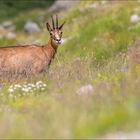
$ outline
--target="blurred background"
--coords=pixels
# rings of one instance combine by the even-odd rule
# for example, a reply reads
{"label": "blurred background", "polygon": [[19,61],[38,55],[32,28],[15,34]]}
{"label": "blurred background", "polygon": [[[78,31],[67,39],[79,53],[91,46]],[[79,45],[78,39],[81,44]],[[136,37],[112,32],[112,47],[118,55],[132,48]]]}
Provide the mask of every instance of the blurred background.
{"label": "blurred background", "polygon": [[140,138],[140,64],[140,0],[133,1],[108,0],[41,0],[0,0],[0,47],[21,44],[35,44],[42,45],[47,43],[49,39],[49,34],[45,25],[47,21],[51,23],[51,15],[58,14],[59,20],[59,25],[66,21],[63,30],[63,43],[58,49],[57,55],[53,61],[49,70],[44,78],[38,79],[34,79],[28,83],[14,83],[4,82],[5,86],[0,85],[0,138],[58,138],[114,138],[133,139]]}
{"label": "blurred background", "polygon": [[[50,1],[44,0],[39,1],[37,0],[33,0],[25,1],[21,0],[17,1],[9,1],[11,0],[3,1],[4,0],[0,1],[0,20],[1,24],[0,27],[1,35],[0,33],[1,42],[0,44],[3,45],[8,45],[10,40],[10,44],[24,43],[27,44],[28,42],[32,42],[39,41],[41,40],[44,32],[43,32],[45,29],[46,35],[46,37],[48,33],[47,33],[45,25],[48,20],[49,20],[50,16],[56,14],[56,13],[60,13],[60,18],[62,22],[64,15],[65,11],[66,12],[74,6],[78,2],[72,1],[62,1],[48,0]],[[35,36],[34,38],[34,34],[39,36],[42,35],[39,39],[37,41]],[[48,37],[45,38],[46,42],[47,44],[48,38]],[[30,36],[28,40],[26,36]],[[18,38],[15,37],[18,35]],[[26,39],[24,37],[25,35]]]}

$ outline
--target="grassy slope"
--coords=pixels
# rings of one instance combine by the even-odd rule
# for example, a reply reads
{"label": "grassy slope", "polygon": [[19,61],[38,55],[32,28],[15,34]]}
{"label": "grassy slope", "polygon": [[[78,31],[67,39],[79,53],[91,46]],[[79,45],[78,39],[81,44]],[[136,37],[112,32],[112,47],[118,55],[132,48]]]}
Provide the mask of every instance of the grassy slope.
{"label": "grassy slope", "polygon": [[[131,66],[127,58],[128,54],[129,55],[127,51],[129,46],[133,43],[133,40],[139,38],[139,26],[132,25],[129,20],[131,15],[139,5],[135,2],[130,2],[124,3],[99,5],[96,9],[92,8],[86,8],[91,2],[85,2],[83,1],[63,18],[67,20],[67,23],[64,29],[64,37],[71,37],[70,40],[65,43],[59,48],[56,60],[52,63],[49,73],[45,76],[48,77],[41,79],[47,84],[47,88],[45,91],[35,92],[35,95],[26,96],[19,92],[14,93],[17,99],[9,98],[9,94],[7,91],[8,86],[2,88],[0,102],[0,137],[7,138],[52,138],[79,138],[83,137],[88,138],[95,137],[99,137],[107,133],[115,131],[123,131],[128,132],[136,129],[138,126],[140,114],[139,113],[139,93],[140,89],[139,87],[140,83],[139,68],[133,75],[130,69],[126,69]],[[94,88],[94,93],[91,95],[77,95],[76,92],[78,88],[87,84],[92,84]],[[19,32],[19,38],[12,43],[23,41],[27,36]],[[41,36],[42,38],[39,42],[44,43],[46,39],[46,32],[45,30]],[[18,19],[23,19],[22,15],[14,19],[15,23],[20,21]],[[35,35],[33,39],[29,37],[27,41],[34,40],[39,36]],[[120,68],[124,69],[123,71],[119,71]],[[135,11],[139,14],[139,10]],[[5,44],[9,44],[8,40]],[[5,43],[1,42],[2,46]],[[22,96],[18,97],[19,93]],[[39,11],[41,15],[43,12]]]}

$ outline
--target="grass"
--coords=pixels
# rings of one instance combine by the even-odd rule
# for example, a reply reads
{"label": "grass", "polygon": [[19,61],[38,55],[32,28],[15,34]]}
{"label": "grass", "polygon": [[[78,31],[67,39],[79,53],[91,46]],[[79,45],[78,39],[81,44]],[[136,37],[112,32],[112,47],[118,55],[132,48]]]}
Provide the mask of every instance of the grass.
{"label": "grass", "polygon": [[[79,5],[77,5],[70,11],[63,15],[63,20],[66,19],[68,21],[64,28],[64,38],[70,37],[71,38],[58,49],[57,57],[52,64],[49,71],[44,78],[33,79],[30,83],[35,83],[39,80],[43,81],[47,86],[45,90],[35,91],[30,95],[18,90],[10,94],[8,90],[12,83],[5,82],[5,86],[1,87],[0,100],[0,137],[3,138],[98,138],[104,137],[106,134],[121,131],[125,133],[130,133],[139,128],[139,119],[140,115],[139,110],[139,102],[140,96],[139,92],[140,78],[139,74],[140,68],[138,64],[133,68],[133,63],[135,64],[129,50],[131,48],[136,49],[134,40],[138,40],[139,36],[139,24],[130,24],[130,17],[138,7],[137,2],[117,2],[113,4],[107,3],[102,6],[101,1],[96,8],[89,8],[90,4],[95,3],[92,1],[81,1]],[[19,29],[23,26],[18,25],[30,18],[36,21],[37,17],[36,16],[32,17],[32,13],[35,12],[44,18],[48,16],[43,14],[44,10],[36,10],[30,11],[27,17],[20,15],[12,19],[19,28],[18,28],[16,40],[0,40],[1,46],[18,42],[25,42],[35,41],[38,37],[41,44],[45,43],[48,36],[45,29],[40,35],[29,36]],[[87,84],[92,84],[94,91],[90,94],[77,94],[77,90]],[[136,14],[140,14],[140,10],[136,10]],[[15,96],[11,99],[11,94]],[[17,84],[24,84],[22,82]]]}

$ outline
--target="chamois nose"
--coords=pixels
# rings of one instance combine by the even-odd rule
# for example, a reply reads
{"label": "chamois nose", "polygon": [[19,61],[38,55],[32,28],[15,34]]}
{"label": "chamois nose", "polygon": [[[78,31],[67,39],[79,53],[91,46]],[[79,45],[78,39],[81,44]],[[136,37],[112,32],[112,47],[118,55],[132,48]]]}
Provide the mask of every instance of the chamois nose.
{"label": "chamois nose", "polygon": [[56,39],[56,41],[61,41],[61,39]]}
{"label": "chamois nose", "polygon": [[61,44],[61,42],[62,44],[61,39],[58,39],[56,40],[57,44]]}

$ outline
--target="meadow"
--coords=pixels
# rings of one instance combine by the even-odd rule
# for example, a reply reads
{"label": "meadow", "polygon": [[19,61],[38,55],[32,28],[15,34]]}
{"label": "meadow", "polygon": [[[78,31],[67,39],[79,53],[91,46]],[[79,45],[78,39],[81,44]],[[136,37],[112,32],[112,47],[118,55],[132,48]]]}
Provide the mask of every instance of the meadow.
{"label": "meadow", "polygon": [[[114,1],[87,1],[79,1],[70,9],[65,11],[63,10],[51,12],[47,8],[35,8],[21,12],[16,17],[14,11],[10,19],[8,14],[0,17],[1,23],[8,19],[16,26],[14,31],[17,37],[8,40],[5,36],[0,39],[0,46],[20,44],[36,43],[41,45],[47,43],[49,35],[45,26],[45,22],[50,19],[50,15],[54,15],[57,13],[61,22],[66,21],[63,30],[63,43],[59,48],[56,56],[51,65],[49,70],[44,77],[36,77],[29,81],[14,81],[10,82],[6,81],[1,81],[0,88],[0,138],[54,138],[113,138],[117,137],[118,139],[120,132],[123,138],[129,137],[140,137],[140,135],[134,136],[130,134],[140,131],[140,68],[139,61],[140,57],[139,53],[140,37],[140,23],[138,17],[140,14],[140,1]],[[23,26],[27,20],[36,21],[41,29],[40,33],[30,35],[23,31]],[[132,21],[132,17],[134,14],[137,20]],[[4,34],[8,32],[5,30]]]}

